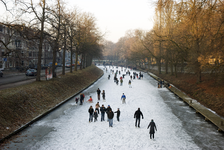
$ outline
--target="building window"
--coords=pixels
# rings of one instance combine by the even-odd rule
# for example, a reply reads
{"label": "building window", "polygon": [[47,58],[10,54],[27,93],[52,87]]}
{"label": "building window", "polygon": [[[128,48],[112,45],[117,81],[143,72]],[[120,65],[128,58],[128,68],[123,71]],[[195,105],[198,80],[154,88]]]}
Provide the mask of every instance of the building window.
{"label": "building window", "polygon": [[3,32],[3,27],[4,26],[0,25],[0,32]]}
{"label": "building window", "polygon": [[12,61],[10,61],[9,64],[10,67],[12,67]]}

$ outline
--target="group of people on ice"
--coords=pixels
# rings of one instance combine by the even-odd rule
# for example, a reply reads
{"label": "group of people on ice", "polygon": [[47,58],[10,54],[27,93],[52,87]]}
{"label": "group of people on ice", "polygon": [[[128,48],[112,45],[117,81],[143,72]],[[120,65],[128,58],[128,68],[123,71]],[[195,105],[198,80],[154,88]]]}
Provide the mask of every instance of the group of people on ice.
{"label": "group of people on ice", "polygon": [[[88,110],[89,114],[89,122],[96,122],[97,120],[99,115],[101,115],[101,122],[105,121],[105,115],[107,116],[107,120],[109,123],[109,127],[113,127],[113,123],[114,113],[118,113],[116,117],[118,122],[120,121],[120,115],[121,113],[119,108],[118,107],[117,111],[113,112],[111,106],[109,105],[108,104],[107,109],[102,103],[102,106],[99,105],[99,102],[97,102],[95,106],[95,111],[93,107],[94,106],[90,106]],[[140,108],[138,108],[138,110],[134,113],[135,123],[135,127],[139,127],[140,129],[140,122],[141,118],[144,119],[142,112],[141,113]],[[126,75],[128,75],[130,76],[130,80],[128,80],[129,88],[131,88],[131,80],[137,78],[137,79],[141,79],[143,78],[143,74],[141,72],[138,74],[135,72],[133,72],[133,77],[131,74],[129,70],[126,73]],[[154,134],[156,129],[157,130],[155,123],[152,119],[147,128],[147,129],[150,128],[149,135],[150,133],[150,139],[154,138]],[[114,81],[118,86],[119,80],[122,87],[124,76],[125,78],[125,74],[123,74],[118,81],[117,75],[122,73],[120,71],[116,70],[114,77]],[[96,92],[97,92],[97,97],[99,101],[101,96],[101,94],[104,101],[105,99],[105,91],[104,89],[102,93],[99,87]],[[124,93],[123,93],[121,97],[122,103],[123,104],[127,103],[126,102],[126,97]],[[80,104],[82,105],[85,96],[82,92],[80,95]],[[87,101],[92,103],[93,101],[92,97],[90,96],[89,100]],[[108,75],[108,79],[110,79],[110,75]],[[112,70],[112,75],[114,72],[114,70]],[[82,98],[82,102],[81,100]]]}
{"label": "group of people on ice", "polygon": [[[113,112],[111,107],[110,106],[109,104],[107,108],[105,108],[103,104],[101,107],[99,106],[99,102],[98,101],[96,105],[95,112],[92,106],[91,105],[88,111],[89,113],[89,122],[93,122],[93,118],[94,118],[94,122],[96,122],[99,114],[99,109],[97,108],[100,108],[101,115],[101,122],[104,121],[105,121],[105,112],[107,115],[107,120],[109,123],[109,127],[113,127],[113,123],[114,113],[117,113],[117,119],[118,123],[120,120],[119,118],[121,113],[118,107],[117,111]],[[140,122],[141,118],[144,119],[143,114],[140,109],[139,107],[135,112],[134,114],[135,122],[135,127],[141,128],[140,127]],[[153,118],[146,129],[150,128],[149,132],[150,136],[150,139],[154,138],[155,131],[157,131],[156,125],[154,121],[153,122]]]}
{"label": "group of people on ice", "polygon": [[[101,122],[104,121],[105,121],[105,112],[107,115],[107,120],[109,123],[109,127],[113,127],[113,123],[114,113],[117,113],[117,121],[121,121],[119,119],[120,115],[120,111],[118,107],[117,111],[113,112],[111,107],[110,106],[109,104],[107,108],[105,108],[103,104],[101,107],[99,106],[99,102],[98,101],[96,105],[95,112],[92,106],[91,105],[88,111],[89,113],[89,122],[93,122],[93,118],[94,118],[94,122],[96,122],[99,114],[101,114]],[[100,112],[99,109],[99,107],[100,108]]]}

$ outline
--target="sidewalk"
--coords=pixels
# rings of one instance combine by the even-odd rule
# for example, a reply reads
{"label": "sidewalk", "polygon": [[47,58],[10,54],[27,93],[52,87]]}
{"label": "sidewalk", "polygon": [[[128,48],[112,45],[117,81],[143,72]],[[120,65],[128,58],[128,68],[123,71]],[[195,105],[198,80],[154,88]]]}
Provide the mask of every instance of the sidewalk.
{"label": "sidewalk", "polygon": [[10,77],[18,75],[25,75],[25,72],[13,71],[9,70],[5,70],[1,72],[3,72],[3,77]]}

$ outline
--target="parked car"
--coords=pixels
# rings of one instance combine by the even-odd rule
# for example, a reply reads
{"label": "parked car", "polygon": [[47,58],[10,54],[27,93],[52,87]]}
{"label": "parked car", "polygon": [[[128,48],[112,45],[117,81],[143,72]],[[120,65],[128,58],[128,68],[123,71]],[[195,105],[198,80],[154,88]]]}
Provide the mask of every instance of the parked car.
{"label": "parked car", "polygon": [[3,77],[3,73],[0,69],[0,77]]}
{"label": "parked car", "polygon": [[65,65],[66,68],[70,68],[71,66],[71,64],[67,63]]}
{"label": "parked car", "polygon": [[25,74],[27,75],[25,76],[36,76],[37,74],[37,70],[35,69],[28,69]]}

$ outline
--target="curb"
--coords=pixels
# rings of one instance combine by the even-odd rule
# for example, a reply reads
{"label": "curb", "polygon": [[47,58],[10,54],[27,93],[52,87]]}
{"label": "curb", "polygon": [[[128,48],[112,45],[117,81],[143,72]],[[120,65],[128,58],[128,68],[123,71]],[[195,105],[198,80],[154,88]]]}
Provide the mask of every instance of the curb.
{"label": "curb", "polygon": [[36,117],[32,120],[18,129],[12,132],[12,133],[5,137],[1,139],[0,138],[0,143],[2,143],[7,139],[8,139],[14,135],[15,135],[21,131],[25,129],[35,122],[39,120],[45,116],[59,107],[71,99],[79,94],[92,85],[101,78],[104,74],[103,70],[102,73],[96,80],[91,83],[86,87],[80,90],[80,91],[69,97],[63,101],[56,105],[55,106],[44,113],[39,115],[39,116]]}

